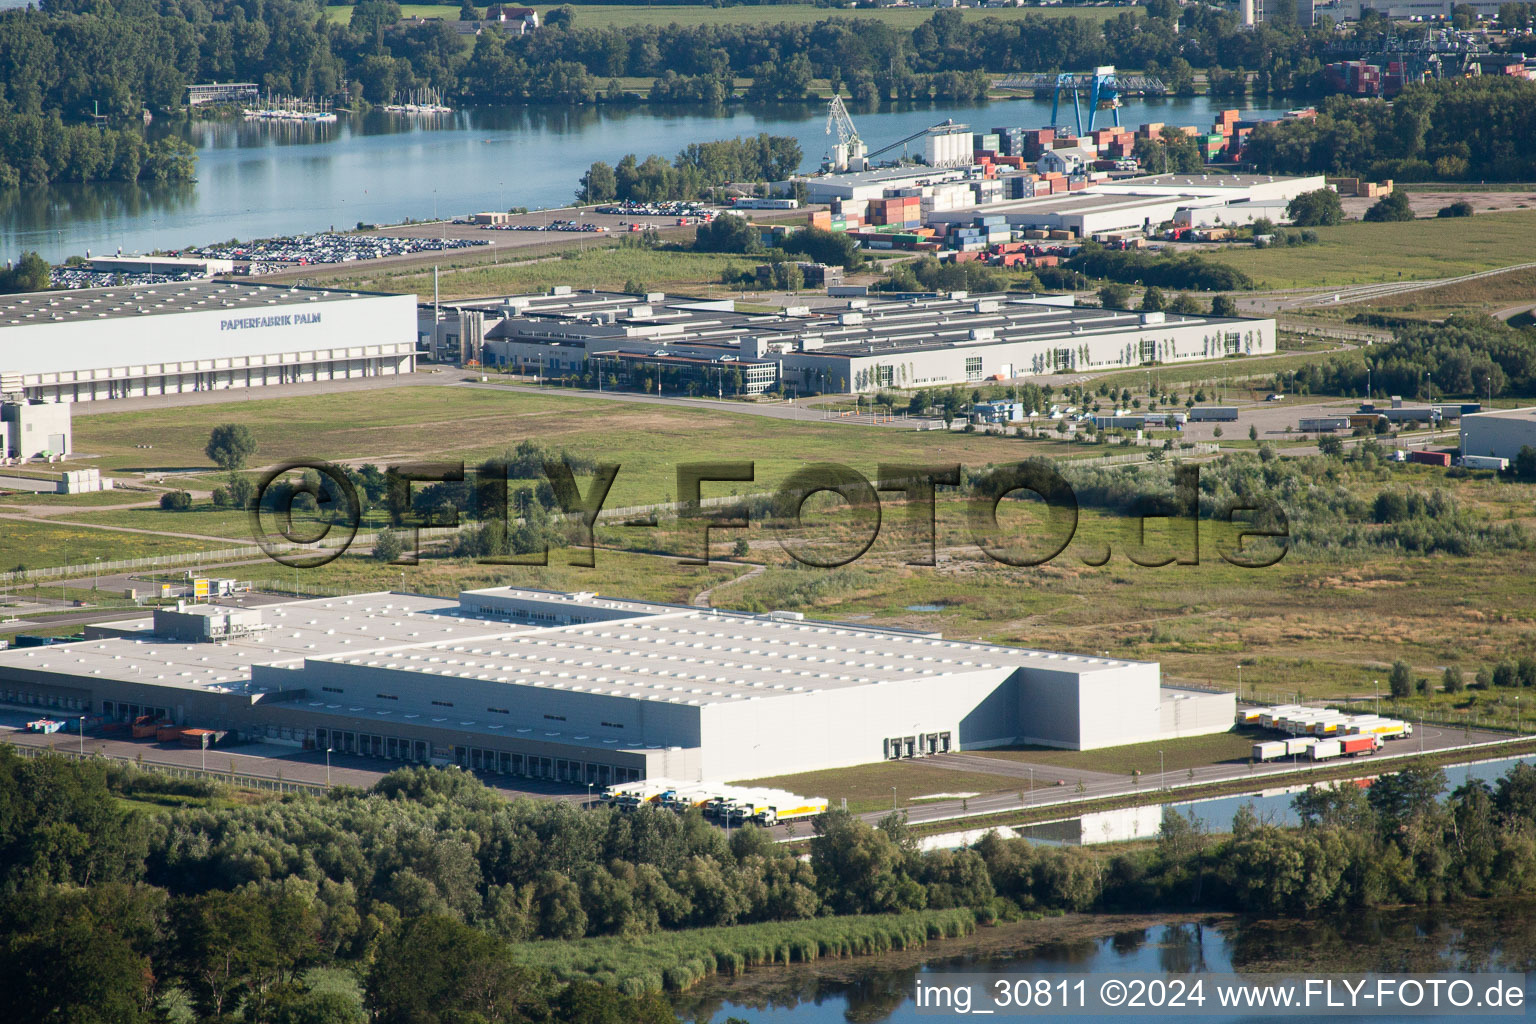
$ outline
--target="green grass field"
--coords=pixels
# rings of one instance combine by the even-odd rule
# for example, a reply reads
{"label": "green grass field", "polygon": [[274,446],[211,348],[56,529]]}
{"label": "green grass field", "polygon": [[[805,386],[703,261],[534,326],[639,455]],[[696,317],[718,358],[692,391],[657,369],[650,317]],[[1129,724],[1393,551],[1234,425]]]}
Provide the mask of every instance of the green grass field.
{"label": "green grass field", "polygon": [[[1205,736],[1131,745],[1102,750],[1076,751],[1036,748],[1026,748],[974,751],[978,756],[1048,765],[1058,768],[1064,773],[1063,778],[1070,784],[1072,771],[1092,771],[1125,775],[1137,770],[1155,786],[1161,757],[1162,771],[1171,774],[1195,767],[1224,762],[1247,762],[1258,730],[1242,730]],[[1050,784],[1044,779],[1039,779],[1041,785]]]}
{"label": "green grass field", "polygon": [[137,534],[111,530],[101,530],[44,521],[28,521],[0,519],[0,573],[9,572],[19,566],[31,569],[70,564],[89,564],[98,558],[105,561],[129,559],[182,552],[207,550],[216,546],[207,541]]}
{"label": "green grass field", "polygon": [[[235,407],[189,406],[167,416],[163,411],[104,414],[81,418],[76,427],[77,445],[99,454],[102,470],[131,471],[209,466],[203,450],[212,427],[234,418],[250,427],[260,443],[251,465],[264,465],[295,458],[361,459],[383,464],[419,458],[461,458],[472,462],[496,455],[528,439],[595,460],[620,462],[622,467],[606,505],[613,507],[662,501],[676,494],[676,465],[699,460],[742,460],[756,463],[756,482],[717,485],[708,493],[754,493],[771,490],[790,469],[814,460],[845,461],[873,478],[877,461],[957,461],[972,464],[1018,459],[1031,450],[1030,442],[977,435],[936,435],[835,421],[800,422],[734,414],[716,409],[622,404],[559,393],[555,388],[541,394],[417,386],[399,389],[244,402]],[[158,440],[150,454],[133,446],[151,430]]]}
{"label": "green grass field", "polygon": [[893,809],[892,787],[896,788],[895,803],[899,808],[931,794],[1012,791],[1019,790],[1018,780],[1007,776],[979,772],[969,773],[927,766],[921,760],[878,763],[848,768],[745,780],[738,784],[786,789],[792,792],[826,797],[837,807],[845,799],[850,812],[862,813]]}
{"label": "green grass field", "polygon": [[1245,270],[1263,289],[1338,286],[1404,279],[1427,279],[1458,276],[1531,260],[1530,240],[1536,231],[1536,211],[1486,213],[1472,218],[1426,219],[1395,223],[1346,222],[1340,226],[1316,229],[1320,239],[1316,245],[1259,249],[1243,246],[1218,249],[1206,254],[1212,259]]}
{"label": "green grass field", "polygon": [[[745,5],[716,8],[705,5],[640,5],[572,4],[576,11],[575,26],[589,28],[629,28],[646,25],[764,25],[781,23],[807,25],[831,18],[876,19],[899,28],[912,29],[929,20],[935,12],[927,8],[888,8],[865,10],[837,10],[806,4]],[[967,19],[991,17],[1011,21],[1025,16],[1062,17],[1073,16],[1100,23],[1126,11],[1139,12],[1139,8],[1123,6],[1086,7],[1056,6],[960,10]],[[458,6],[402,4],[402,17],[441,18],[457,20]],[[327,18],[338,23],[350,21],[352,7],[334,6],[325,8]],[[542,21],[557,5],[534,5]]]}
{"label": "green grass field", "polygon": [[[442,300],[547,291],[553,285],[566,284],[579,289],[621,290],[631,281],[649,288],[686,289],[703,294],[734,294],[718,284],[724,271],[750,269],[761,262],[746,256],[656,251],[603,244],[533,261],[510,264],[480,264],[439,272],[439,287]],[[431,273],[393,274],[382,272],[376,276],[357,276],[336,283],[341,287],[431,296],[433,284]]]}

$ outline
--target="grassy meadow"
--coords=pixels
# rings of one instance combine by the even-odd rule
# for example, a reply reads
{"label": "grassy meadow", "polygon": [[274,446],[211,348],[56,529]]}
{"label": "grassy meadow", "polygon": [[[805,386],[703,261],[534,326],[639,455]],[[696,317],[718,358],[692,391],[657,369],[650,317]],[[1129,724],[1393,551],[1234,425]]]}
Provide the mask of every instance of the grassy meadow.
{"label": "grassy meadow", "polygon": [[1317,228],[1318,244],[1258,249],[1248,246],[1224,247],[1206,252],[1210,258],[1245,271],[1264,289],[1342,286],[1405,279],[1428,279],[1457,276],[1532,260],[1530,239],[1536,230],[1536,211],[1484,213],[1471,218],[1427,219],[1393,223],[1347,222],[1338,226]]}

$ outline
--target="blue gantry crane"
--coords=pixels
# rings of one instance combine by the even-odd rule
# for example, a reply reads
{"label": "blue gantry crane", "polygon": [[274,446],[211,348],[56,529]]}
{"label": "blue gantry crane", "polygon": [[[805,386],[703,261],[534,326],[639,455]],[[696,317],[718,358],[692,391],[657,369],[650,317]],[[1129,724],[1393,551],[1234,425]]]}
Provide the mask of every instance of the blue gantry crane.
{"label": "blue gantry crane", "polygon": [[1106,108],[1112,111],[1114,124],[1119,127],[1122,97],[1128,95],[1164,95],[1169,91],[1162,81],[1152,76],[1120,73],[1112,66],[1100,66],[1090,73],[1032,73],[1011,75],[996,83],[996,88],[1040,91],[1052,89],[1052,126],[1060,125],[1060,107],[1063,91],[1071,94],[1077,136],[1082,136],[1084,132],[1080,95],[1087,92],[1089,110],[1086,131],[1093,132],[1098,109]]}

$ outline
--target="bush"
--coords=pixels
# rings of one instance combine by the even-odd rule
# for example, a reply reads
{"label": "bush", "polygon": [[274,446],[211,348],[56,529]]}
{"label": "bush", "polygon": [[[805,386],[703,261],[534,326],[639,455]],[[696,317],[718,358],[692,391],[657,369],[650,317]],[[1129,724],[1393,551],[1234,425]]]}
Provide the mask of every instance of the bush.
{"label": "bush", "polygon": [[188,492],[179,490],[163,493],[158,502],[162,511],[188,511],[192,505],[192,497]]}
{"label": "bush", "polygon": [[1325,188],[1301,194],[1291,200],[1287,207],[1287,216],[1297,227],[1330,226],[1340,224],[1343,219],[1342,205],[1336,192],[1331,189]]}
{"label": "bush", "polygon": [[1465,201],[1457,201],[1439,209],[1436,214],[1437,218],[1453,218],[1470,217],[1474,215],[1474,209],[1470,203]]}
{"label": "bush", "polygon": [[386,563],[393,562],[401,557],[405,548],[399,533],[390,529],[384,529],[377,534],[371,556],[376,561]]}
{"label": "bush", "polygon": [[1400,222],[1413,220],[1414,216],[1406,194],[1397,190],[1377,200],[1373,206],[1368,209],[1363,218],[1366,222]]}

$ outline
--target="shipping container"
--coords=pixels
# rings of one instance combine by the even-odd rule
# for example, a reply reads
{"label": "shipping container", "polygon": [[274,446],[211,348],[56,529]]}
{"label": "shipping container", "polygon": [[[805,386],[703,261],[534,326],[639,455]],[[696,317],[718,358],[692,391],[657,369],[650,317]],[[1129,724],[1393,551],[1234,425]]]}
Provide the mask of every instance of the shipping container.
{"label": "shipping container", "polygon": [[1238,411],[1236,407],[1213,406],[1195,406],[1189,409],[1189,421],[1194,422],[1215,421],[1228,422],[1238,420]]}
{"label": "shipping container", "polygon": [[1420,450],[1413,450],[1408,453],[1408,461],[1412,463],[1436,466],[1445,468],[1449,468],[1451,464],[1451,455],[1447,452]]}
{"label": "shipping container", "polygon": [[1308,751],[1310,759],[1314,761],[1320,761],[1340,756],[1342,752],[1342,743],[1337,740],[1323,740],[1314,744]]}
{"label": "shipping container", "polygon": [[1466,455],[1461,457],[1460,463],[1464,468],[1473,469],[1505,471],[1508,467],[1508,459],[1490,456]]}
{"label": "shipping container", "polygon": [[1305,755],[1318,740],[1313,737],[1295,737],[1284,741],[1287,755]]}
{"label": "shipping container", "polygon": [[1252,748],[1252,759],[1256,761],[1267,761],[1286,756],[1286,743],[1282,741],[1275,741],[1271,742],[1263,742],[1254,744]]}

